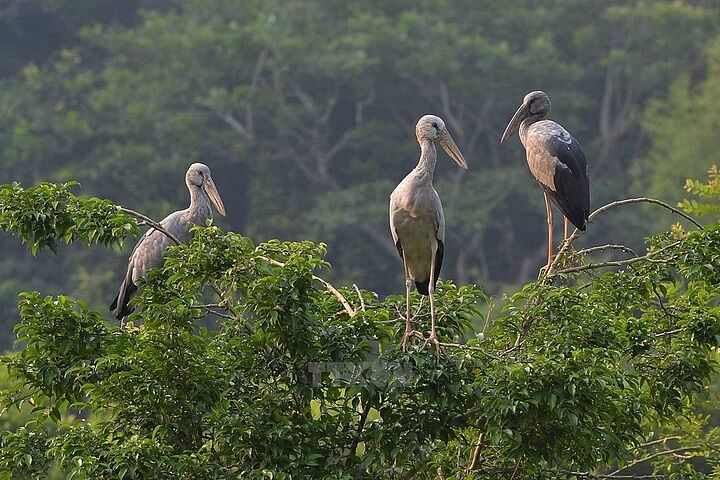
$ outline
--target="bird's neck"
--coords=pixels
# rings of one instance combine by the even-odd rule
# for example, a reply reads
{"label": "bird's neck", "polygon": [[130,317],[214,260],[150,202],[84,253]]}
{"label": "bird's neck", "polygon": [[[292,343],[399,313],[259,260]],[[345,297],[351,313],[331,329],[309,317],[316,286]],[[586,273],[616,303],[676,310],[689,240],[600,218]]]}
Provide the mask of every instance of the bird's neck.
{"label": "bird's neck", "polygon": [[202,187],[195,185],[189,185],[188,187],[190,194],[190,204],[188,208],[188,211],[195,220],[194,223],[204,225],[206,219],[211,218],[211,206],[209,197]]}
{"label": "bird's neck", "polygon": [[424,139],[420,141],[421,153],[419,161],[415,169],[416,173],[423,178],[432,181],[437,159],[437,153],[435,145],[432,140]]}
{"label": "bird's neck", "polygon": [[531,125],[539,121],[546,120],[547,114],[543,112],[530,116],[522,121],[519,130],[519,134],[521,141],[524,147],[528,131]]}

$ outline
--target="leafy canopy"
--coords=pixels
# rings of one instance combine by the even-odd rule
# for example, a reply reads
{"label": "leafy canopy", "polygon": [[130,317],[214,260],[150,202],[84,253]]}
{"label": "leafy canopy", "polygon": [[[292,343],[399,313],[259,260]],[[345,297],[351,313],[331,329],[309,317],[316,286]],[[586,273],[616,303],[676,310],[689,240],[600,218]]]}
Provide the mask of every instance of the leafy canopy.
{"label": "leafy canopy", "polygon": [[[647,254],[630,258],[623,270],[600,273],[603,263],[589,261],[598,251],[568,254],[552,273],[506,299],[504,308],[478,332],[473,328],[491,303],[477,287],[441,282],[436,293],[440,337],[446,342],[439,357],[419,339],[405,354],[397,346],[403,324],[404,298],[392,295],[381,301],[368,291],[344,288],[334,293],[314,276],[328,270],[323,244],[271,241],[255,245],[249,238],[211,226],[197,227],[191,244],[170,247],[164,266],[151,272],[136,300],[138,308],[123,329],[77,300],[31,293],[22,295],[16,331],[24,349],[2,359],[16,384],[0,397],[4,411],[30,403],[36,414],[25,425],[1,435],[0,471],[7,478],[42,478],[54,462],[72,478],[435,478],[439,473],[446,478],[576,478],[589,470],[610,473],[652,454],[665,473],[704,478],[685,460],[696,455],[717,466],[717,431],[702,429],[707,419],[692,415],[694,402],[703,396],[717,365],[711,354],[720,344],[720,273],[720,226],[712,225],[701,230],[663,234],[647,239]],[[73,239],[111,244],[121,241],[136,225],[109,202],[75,197],[64,185],[43,184],[33,188],[5,187],[2,192],[15,192],[15,207],[0,210],[0,226],[39,248],[52,245],[51,239]],[[428,331],[427,305],[414,293],[412,303],[417,329]],[[214,331],[196,326],[199,317],[215,318]],[[666,455],[679,447],[687,459]],[[214,304],[206,300],[213,291],[219,296]]]}

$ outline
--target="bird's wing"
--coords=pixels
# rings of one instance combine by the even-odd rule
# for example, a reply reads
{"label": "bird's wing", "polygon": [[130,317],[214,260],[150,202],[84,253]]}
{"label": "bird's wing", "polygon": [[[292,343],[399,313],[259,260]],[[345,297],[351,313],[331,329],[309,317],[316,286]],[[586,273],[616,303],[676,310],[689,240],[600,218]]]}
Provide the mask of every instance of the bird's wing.
{"label": "bird's wing", "polygon": [[[150,269],[161,265],[164,251],[173,242],[165,234],[151,227],[137,242],[130,255],[126,272],[124,279],[120,286],[118,294],[112,303],[110,309],[116,312],[116,317],[120,319],[130,314],[134,310],[128,307],[128,303],[132,295],[136,290],[139,279],[144,277]],[[173,220],[177,218],[180,212],[175,212],[164,219],[160,222],[164,229],[169,230]]]}
{"label": "bird's wing", "polygon": [[393,199],[394,192],[391,194],[389,208],[389,218],[391,234],[393,239],[393,242],[396,247],[401,258],[404,258],[403,254],[403,250],[395,227],[394,220],[394,213],[397,207]]}
{"label": "bird's wing", "polygon": [[141,278],[145,277],[150,269],[161,266],[163,262],[163,255],[168,246],[174,243],[163,233],[152,228],[143,238],[139,244],[137,245],[130,258],[129,264],[133,269],[132,281],[135,283]]}
{"label": "bird's wing", "polygon": [[558,161],[553,177],[553,187],[550,195],[568,220],[581,230],[585,230],[585,222],[589,216],[590,202],[589,179],[587,162],[582,146],[569,134],[569,141],[556,136],[551,137],[548,142],[548,152]]}
{"label": "bird's wing", "polygon": [[444,212],[440,198],[436,191],[433,189],[434,198],[435,206],[434,205],[436,228],[436,238],[440,241],[444,241],[445,237],[445,221]]}
{"label": "bird's wing", "polygon": [[445,221],[444,212],[441,201],[437,193],[433,188],[436,206],[435,208],[437,225],[436,235],[437,243],[437,249],[435,257],[434,275],[433,282],[433,286],[437,283],[443,262],[444,252],[445,226]]}

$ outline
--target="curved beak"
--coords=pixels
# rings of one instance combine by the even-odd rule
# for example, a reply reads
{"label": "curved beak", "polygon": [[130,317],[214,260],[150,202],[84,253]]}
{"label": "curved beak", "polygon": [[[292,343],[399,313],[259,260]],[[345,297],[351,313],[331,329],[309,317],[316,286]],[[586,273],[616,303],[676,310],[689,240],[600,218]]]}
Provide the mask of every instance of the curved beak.
{"label": "curved beak", "polygon": [[440,133],[438,137],[439,142],[443,148],[447,153],[455,162],[459,166],[464,169],[468,169],[467,164],[462,154],[459,150],[457,146],[447,129],[443,129]]}
{"label": "curved beak", "polygon": [[501,143],[504,143],[514,132],[518,130],[522,121],[530,115],[530,113],[526,105],[522,104],[518,109],[508,124],[502,136]]}
{"label": "curved beak", "polygon": [[217,210],[222,216],[226,216],[225,208],[212,178],[208,176],[203,183],[202,187],[208,195]]}

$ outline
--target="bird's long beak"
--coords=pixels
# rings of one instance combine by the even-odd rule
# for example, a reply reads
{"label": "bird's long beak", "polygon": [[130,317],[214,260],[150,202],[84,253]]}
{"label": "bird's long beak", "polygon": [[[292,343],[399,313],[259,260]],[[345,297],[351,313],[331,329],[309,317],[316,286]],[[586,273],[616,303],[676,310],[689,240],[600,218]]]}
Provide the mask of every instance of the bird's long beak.
{"label": "bird's long beak", "polygon": [[521,123],[524,119],[528,117],[530,112],[525,104],[522,104],[518,109],[508,124],[502,136],[501,143],[504,143],[519,127]]}
{"label": "bird's long beak", "polygon": [[451,136],[447,130],[443,129],[440,133],[438,140],[439,142],[447,153],[455,162],[459,166],[464,169],[468,169],[468,166],[462,154],[459,150],[456,144]]}
{"label": "bird's long beak", "polygon": [[202,187],[208,195],[215,206],[217,210],[222,216],[226,216],[225,208],[223,203],[212,178],[208,176],[202,184]]}

